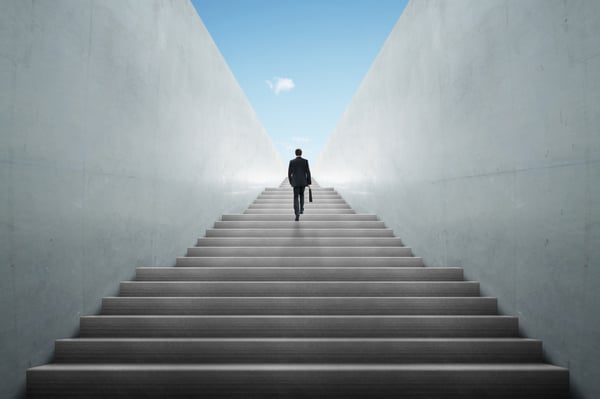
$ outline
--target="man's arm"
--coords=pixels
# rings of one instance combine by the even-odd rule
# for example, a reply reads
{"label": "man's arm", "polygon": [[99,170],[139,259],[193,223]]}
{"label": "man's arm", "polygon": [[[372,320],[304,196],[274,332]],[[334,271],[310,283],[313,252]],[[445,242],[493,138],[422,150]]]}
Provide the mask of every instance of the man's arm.
{"label": "man's arm", "polygon": [[310,172],[308,160],[306,160],[306,173],[308,186],[312,184],[311,179],[311,174]]}
{"label": "man's arm", "polygon": [[292,183],[292,172],[293,174],[292,165],[292,161],[289,162],[288,173],[288,178],[290,185],[294,185]]}

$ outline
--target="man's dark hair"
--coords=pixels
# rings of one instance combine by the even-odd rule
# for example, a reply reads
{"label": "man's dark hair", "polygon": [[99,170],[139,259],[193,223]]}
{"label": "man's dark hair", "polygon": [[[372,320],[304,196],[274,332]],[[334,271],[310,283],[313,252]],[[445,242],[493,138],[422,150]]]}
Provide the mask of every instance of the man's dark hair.
{"label": "man's dark hair", "polygon": [[295,150],[295,155],[297,156],[301,156],[302,154],[302,150],[298,148],[298,149]]}

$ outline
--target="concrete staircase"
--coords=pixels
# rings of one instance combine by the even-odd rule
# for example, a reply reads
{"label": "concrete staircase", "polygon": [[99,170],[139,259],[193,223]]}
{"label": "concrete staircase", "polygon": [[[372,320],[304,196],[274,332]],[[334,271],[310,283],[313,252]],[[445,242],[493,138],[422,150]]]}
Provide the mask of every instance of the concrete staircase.
{"label": "concrete staircase", "polygon": [[496,298],[479,296],[479,283],[464,281],[462,268],[424,267],[422,259],[413,255],[374,214],[356,214],[333,189],[313,186],[314,203],[307,203],[300,222],[293,222],[292,191],[288,186],[266,189],[242,215],[224,215],[184,257],[177,258],[176,267],[138,267],[136,281],[122,282],[119,297],[104,298],[100,315],[81,317],[81,338],[57,340],[54,363],[30,369],[28,373],[28,398],[459,398],[566,398],[568,394],[568,370],[543,363],[541,341],[519,337],[517,317],[497,315]]}

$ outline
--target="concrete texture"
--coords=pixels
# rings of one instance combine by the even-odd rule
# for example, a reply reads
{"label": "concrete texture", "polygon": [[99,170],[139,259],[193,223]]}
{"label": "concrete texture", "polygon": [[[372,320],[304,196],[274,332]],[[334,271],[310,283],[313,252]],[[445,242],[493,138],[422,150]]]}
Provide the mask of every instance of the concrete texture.
{"label": "concrete texture", "polygon": [[286,170],[262,126],[191,4],[181,0],[126,0],[103,1],[81,0],[4,0],[0,2],[0,312],[0,398],[18,398],[24,394],[25,368],[49,362],[56,338],[76,335],[80,316],[98,312],[102,297],[117,293],[120,280],[133,278],[136,266],[168,266],[191,245],[220,214],[240,212],[266,185],[279,183]]}
{"label": "concrete texture", "polygon": [[483,294],[497,296],[502,313],[519,316],[522,334],[543,340],[548,361],[571,368],[572,398],[600,398],[600,311],[600,139],[600,2],[593,0],[452,0],[420,0],[410,2],[334,132],[314,170],[321,184],[334,186],[355,210],[377,213],[408,246],[430,266],[463,266],[467,279],[480,280]]}

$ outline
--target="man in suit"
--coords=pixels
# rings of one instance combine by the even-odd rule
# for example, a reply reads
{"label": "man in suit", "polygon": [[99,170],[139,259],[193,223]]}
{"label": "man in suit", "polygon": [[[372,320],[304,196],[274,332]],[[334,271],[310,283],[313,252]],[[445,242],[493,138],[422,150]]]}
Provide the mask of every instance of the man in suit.
{"label": "man in suit", "polygon": [[303,213],[304,209],[304,195],[305,187],[311,185],[311,176],[308,161],[300,156],[303,154],[301,149],[296,149],[295,152],[296,158],[291,160],[289,163],[288,174],[289,183],[293,186],[294,194],[294,201],[295,221],[299,221],[299,215]]}

